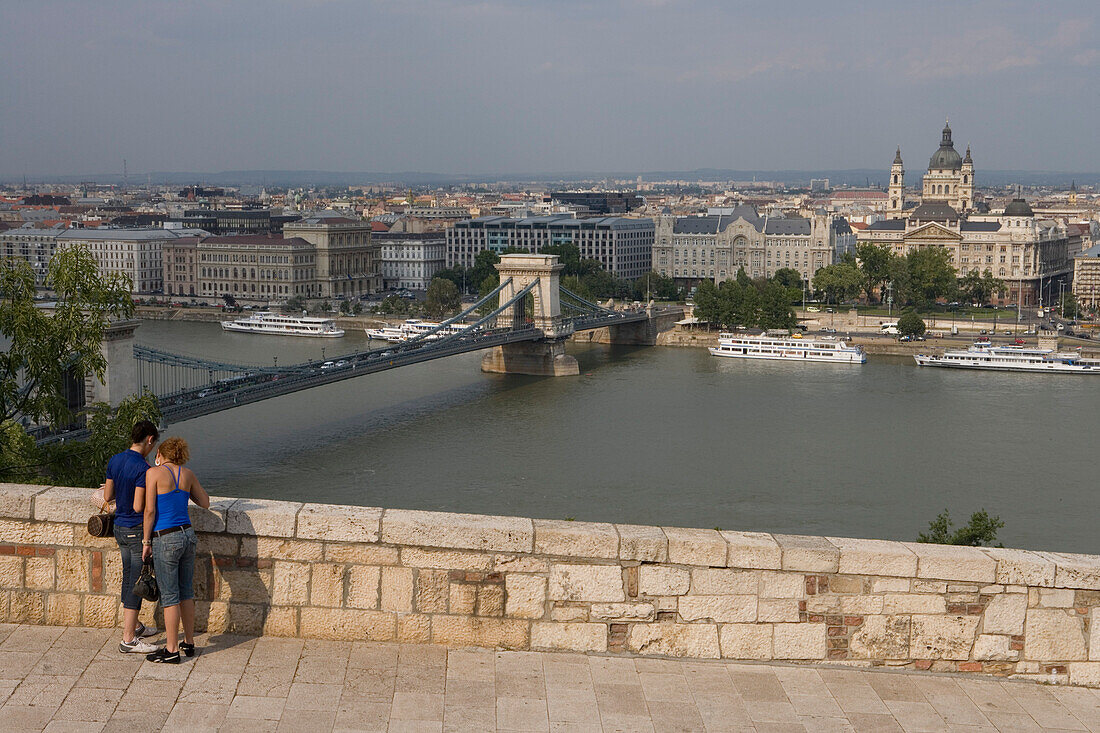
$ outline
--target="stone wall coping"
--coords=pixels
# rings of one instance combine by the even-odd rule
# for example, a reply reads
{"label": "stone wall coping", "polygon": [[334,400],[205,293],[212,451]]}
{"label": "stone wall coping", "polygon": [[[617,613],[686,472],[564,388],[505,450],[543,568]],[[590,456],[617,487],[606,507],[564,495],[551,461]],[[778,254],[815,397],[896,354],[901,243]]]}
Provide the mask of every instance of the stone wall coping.
{"label": "stone wall coping", "polygon": [[[915,578],[944,581],[1100,590],[1100,555],[1002,548],[959,547],[887,540],[790,535],[755,532],[553,520],[213,496],[209,511],[191,507],[192,522],[199,532],[359,543],[595,559],[605,563],[615,561]],[[91,489],[0,483],[0,519],[83,524],[95,510],[90,500]]]}

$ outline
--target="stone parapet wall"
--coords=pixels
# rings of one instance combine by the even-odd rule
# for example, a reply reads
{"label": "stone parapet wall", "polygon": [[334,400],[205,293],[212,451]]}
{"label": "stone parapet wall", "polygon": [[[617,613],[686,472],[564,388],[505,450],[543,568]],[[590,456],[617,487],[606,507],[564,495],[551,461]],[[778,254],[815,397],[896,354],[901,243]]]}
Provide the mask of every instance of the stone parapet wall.
{"label": "stone parapet wall", "polygon": [[[954,547],[888,541],[545,520],[215,497],[210,510],[190,510],[200,541],[195,580],[199,621],[207,630],[327,639],[392,641],[642,655],[878,665],[1030,677],[1047,681],[1100,686],[1100,557],[1006,549]],[[113,539],[91,539],[84,526],[91,510],[86,489],[0,484],[0,621],[113,627],[119,622],[120,563]]]}

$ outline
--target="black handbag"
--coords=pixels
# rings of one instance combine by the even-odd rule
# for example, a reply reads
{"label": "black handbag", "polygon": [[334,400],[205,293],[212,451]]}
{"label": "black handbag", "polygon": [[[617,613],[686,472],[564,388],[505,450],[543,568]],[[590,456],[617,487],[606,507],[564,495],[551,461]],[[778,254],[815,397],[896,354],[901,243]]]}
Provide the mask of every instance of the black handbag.
{"label": "black handbag", "polygon": [[146,560],[143,564],[141,572],[133,588],[133,593],[144,600],[152,602],[156,602],[160,596],[153,570],[153,564],[152,560]]}
{"label": "black handbag", "polygon": [[91,516],[87,522],[87,530],[90,535],[101,539],[113,535],[114,515],[101,510],[101,512]]}

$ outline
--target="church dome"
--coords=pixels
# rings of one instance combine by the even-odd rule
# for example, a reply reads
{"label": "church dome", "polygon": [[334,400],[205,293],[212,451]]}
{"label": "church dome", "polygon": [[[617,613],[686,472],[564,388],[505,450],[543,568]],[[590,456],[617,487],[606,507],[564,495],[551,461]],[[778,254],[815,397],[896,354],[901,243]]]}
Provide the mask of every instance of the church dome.
{"label": "church dome", "polygon": [[1032,217],[1034,214],[1033,210],[1025,200],[1021,198],[1015,198],[1005,207],[1004,216]]}
{"label": "church dome", "polygon": [[939,148],[930,159],[929,170],[942,169],[959,170],[962,165],[962,158],[954,148],[952,138],[952,131],[947,123],[942,132],[941,143]]}

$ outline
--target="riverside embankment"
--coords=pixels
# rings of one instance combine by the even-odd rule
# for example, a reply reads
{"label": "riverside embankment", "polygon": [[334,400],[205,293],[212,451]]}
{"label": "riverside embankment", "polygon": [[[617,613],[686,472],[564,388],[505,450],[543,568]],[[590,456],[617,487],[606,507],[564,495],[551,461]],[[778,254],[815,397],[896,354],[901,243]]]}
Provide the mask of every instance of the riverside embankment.
{"label": "riverside embankment", "polygon": [[[190,510],[200,540],[195,583],[199,627],[212,631],[351,641],[363,640],[649,656],[826,662],[1009,676],[1100,687],[1100,556],[825,537],[488,516],[250,499],[214,498],[210,510]],[[111,627],[118,623],[119,562],[113,539],[92,539],[84,527],[91,508],[88,489],[0,484],[0,622]]]}

